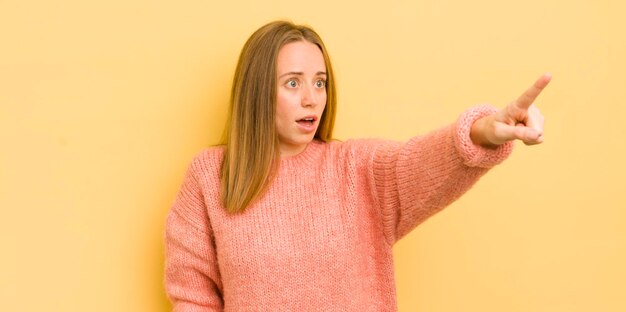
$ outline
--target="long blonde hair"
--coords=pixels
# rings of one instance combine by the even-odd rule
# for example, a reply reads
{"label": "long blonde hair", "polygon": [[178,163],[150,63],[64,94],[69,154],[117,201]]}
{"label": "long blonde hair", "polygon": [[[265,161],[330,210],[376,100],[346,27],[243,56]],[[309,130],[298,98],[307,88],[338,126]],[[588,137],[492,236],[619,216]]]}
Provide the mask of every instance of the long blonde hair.
{"label": "long blonde hair", "polygon": [[331,140],[336,110],[336,90],[333,71],[328,53],[319,35],[310,27],[285,21],[276,21],[265,25],[252,34],[245,44],[241,52],[233,80],[228,121],[225,128],[223,140],[225,150],[221,173],[222,200],[227,211],[231,213],[242,212],[265,192],[275,176],[280,159],[279,143],[275,125],[275,119],[277,84],[276,64],[279,51],[286,44],[297,41],[307,41],[317,45],[323,54],[327,75],[327,82],[326,86],[327,100],[325,109],[314,137],[323,141]]}

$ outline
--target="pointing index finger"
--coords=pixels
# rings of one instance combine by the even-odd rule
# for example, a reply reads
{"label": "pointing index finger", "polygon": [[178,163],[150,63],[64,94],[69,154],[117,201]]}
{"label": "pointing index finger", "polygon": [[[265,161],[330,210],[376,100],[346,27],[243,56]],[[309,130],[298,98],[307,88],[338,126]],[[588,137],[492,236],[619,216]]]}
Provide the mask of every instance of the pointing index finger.
{"label": "pointing index finger", "polygon": [[537,79],[533,85],[529,88],[517,99],[516,104],[519,108],[527,109],[534,102],[537,97],[548,84],[552,78],[551,74],[547,73],[542,75],[539,79]]}

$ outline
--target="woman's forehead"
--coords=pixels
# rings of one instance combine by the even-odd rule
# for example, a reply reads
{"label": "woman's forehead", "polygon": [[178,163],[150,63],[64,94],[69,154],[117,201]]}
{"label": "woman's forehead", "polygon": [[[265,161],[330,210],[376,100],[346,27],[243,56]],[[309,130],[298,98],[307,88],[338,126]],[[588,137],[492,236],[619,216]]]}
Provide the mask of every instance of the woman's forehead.
{"label": "woman's forehead", "polygon": [[315,75],[320,72],[326,72],[326,68],[323,54],[318,46],[308,41],[303,40],[286,44],[279,51],[277,62],[277,69],[278,75],[290,72],[297,72],[299,73]]}

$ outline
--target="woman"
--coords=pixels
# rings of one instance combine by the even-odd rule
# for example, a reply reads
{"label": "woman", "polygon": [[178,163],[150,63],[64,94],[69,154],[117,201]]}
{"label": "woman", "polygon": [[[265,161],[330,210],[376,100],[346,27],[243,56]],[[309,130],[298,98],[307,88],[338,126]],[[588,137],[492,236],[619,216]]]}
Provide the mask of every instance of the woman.
{"label": "woman", "polygon": [[532,103],[551,78],[545,74],[518,99],[500,111],[488,106],[475,107],[463,113],[455,123],[404,143],[373,140],[352,140],[341,142],[331,140],[336,104],[334,77],[329,57],[320,37],[310,28],[286,22],[273,22],[262,27],[251,36],[242,50],[233,83],[230,114],[223,145],[206,149],[196,156],[190,166],[178,196],[168,216],[166,228],[166,289],[175,311],[391,311],[397,310],[391,246],[420,223],[452,202],[466,191],[490,168],[504,160],[511,153],[513,140],[520,140],[529,145],[543,142],[543,117]]}

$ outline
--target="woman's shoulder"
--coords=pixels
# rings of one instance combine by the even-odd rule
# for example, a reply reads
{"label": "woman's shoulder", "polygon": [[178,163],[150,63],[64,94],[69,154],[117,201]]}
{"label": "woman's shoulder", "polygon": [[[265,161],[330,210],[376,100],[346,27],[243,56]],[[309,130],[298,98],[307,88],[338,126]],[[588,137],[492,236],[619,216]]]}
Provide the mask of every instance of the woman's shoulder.
{"label": "woman's shoulder", "polygon": [[225,148],[223,145],[217,145],[215,146],[205,147],[195,154],[193,158],[190,166],[193,171],[206,173],[211,172],[219,173],[223,159],[224,152]]}
{"label": "woman's shoulder", "polygon": [[327,147],[327,156],[331,158],[336,162],[345,164],[356,163],[366,164],[370,161],[373,160],[377,151],[395,149],[402,143],[400,142],[376,138],[360,138],[356,139],[350,139],[343,141],[337,140],[333,140],[326,143]]}
{"label": "woman's shoulder", "polygon": [[210,160],[219,159],[223,158],[224,150],[225,152],[225,145],[216,145],[212,146],[206,147],[202,149],[195,155],[194,159],[199,159]]}
{"label": "woman's shoulder", "polygon": [[344,153],[357,154],[361,154],[369,152],[368,151],[372,152],[378,148],[382,146],[395,146],[401,144],[401,142],[376,138],[360,138],[356,139],[349,139],[345,141],[333,140],[328,142],[329,148]]}

